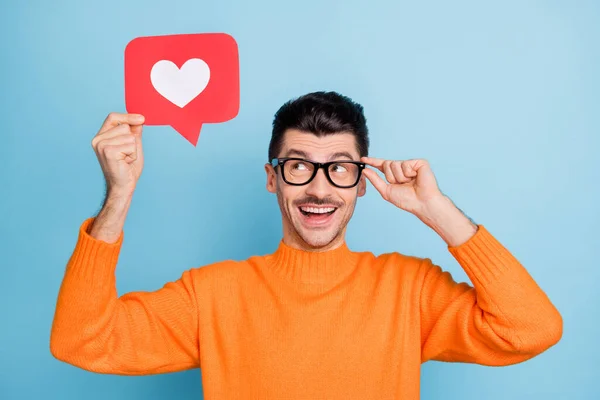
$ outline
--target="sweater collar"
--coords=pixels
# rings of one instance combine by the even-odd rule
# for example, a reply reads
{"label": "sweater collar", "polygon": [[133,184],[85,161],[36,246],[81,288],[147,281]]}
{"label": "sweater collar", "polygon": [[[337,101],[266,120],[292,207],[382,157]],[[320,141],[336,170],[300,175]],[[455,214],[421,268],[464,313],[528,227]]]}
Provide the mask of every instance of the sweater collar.
{"label": "sweater collar", "polygon": [[326,284],[337,283],[347,276],[353,270],[356,265],[357,259],[357,254],[349,249],[345,241],[338,247],[334,249],[325,251],[310,251],[298,249],[285,244],[281,239],[275,252],[268,257],[267,263],[273,272],[290,281],[305,284]]}

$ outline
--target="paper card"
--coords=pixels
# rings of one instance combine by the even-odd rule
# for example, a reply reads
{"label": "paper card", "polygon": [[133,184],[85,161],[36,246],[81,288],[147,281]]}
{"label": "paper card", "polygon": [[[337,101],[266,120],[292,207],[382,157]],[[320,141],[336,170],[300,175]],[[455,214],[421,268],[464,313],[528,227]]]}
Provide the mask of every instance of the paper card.
{"label": "paper card", "polygon": [[224,33],[204,33],[141,37],[132,40],[125,48],[125,99],[127,112],[145,115],[145,125],[170,125],[193,145],[197,146],[202,124],[207,123],[218,123],[230,120],[238,114],[240,97],[239,82],[239,60],[237,43],[233,37]]}

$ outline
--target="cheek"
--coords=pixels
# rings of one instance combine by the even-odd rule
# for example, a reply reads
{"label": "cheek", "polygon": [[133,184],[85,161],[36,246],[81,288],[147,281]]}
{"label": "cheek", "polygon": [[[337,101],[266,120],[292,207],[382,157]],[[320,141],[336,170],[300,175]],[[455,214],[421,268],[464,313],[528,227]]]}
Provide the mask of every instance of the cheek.
{"label": "cheek", "polygon": [[341,194],[341,198],[343,199],[346,208],[350,208],[355,204],[357,197],[357,193],[353,191],[349,193],[345,193]]}
{"label": "cheek", "polygon": [[277,192],[279,197],[286,207],[292,208],[296,206],[292,203],[302,195],[302,191],[296,187],[285,185],[278,184],[277,188]]}

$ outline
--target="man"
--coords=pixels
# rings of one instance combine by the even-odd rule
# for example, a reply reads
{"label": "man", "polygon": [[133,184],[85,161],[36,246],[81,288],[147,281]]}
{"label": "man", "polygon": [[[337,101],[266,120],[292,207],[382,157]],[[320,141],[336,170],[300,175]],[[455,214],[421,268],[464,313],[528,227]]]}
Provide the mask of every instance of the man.
{"label": "man", "polygon": [[[59,359],[90,371],[127,375],[155,374],[201,367],[205,399],[419,399],[420,365],[429,360],[475,363],[492,366],[510,365],[530,359],[557,343],[562,335],[562,317],[522,265],[481,225],[474,224],[440,191],[428,162],[421,159],[394,161],[368,157],[368,132],[362,106],[334,92],[308,94],[283,105],[275,116],[266,172],[268,192],[276,193],[282,216],[283,236],[274,254],[251,257],[243,261],[228,260],[185,271],[180,279],[154,292],[133,292],[117,297],[114,272],[123,238],[122,230],[134,189],[143,167],[142,134],[143,116],[111,113],[92,142],[107,182],[107,199],[98,216],[84,220],[59,293],[50,344],[52,354]],[[458,283],[431,260],[394,252],[380,255],[349,250],[344,237],[358,197],[365,195],[367,178],[385,200],[413,214],[439,234],[474,284]],[[383,172],[386,182],[373,169]]]}

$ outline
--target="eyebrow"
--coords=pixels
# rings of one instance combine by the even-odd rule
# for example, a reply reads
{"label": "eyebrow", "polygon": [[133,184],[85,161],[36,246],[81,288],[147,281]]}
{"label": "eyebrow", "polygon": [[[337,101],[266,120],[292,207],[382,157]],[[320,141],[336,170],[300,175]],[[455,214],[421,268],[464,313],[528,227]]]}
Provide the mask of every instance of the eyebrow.
{"label": "eyebrow", "polygon": [[[330,155],[329,160],[335,160],[341,158],[348,158],[349,160],[353,160],[353,159],[352,155],[348,152],[344,151],[340,152],[337,152]],[[292,155],[297,155],[304,158],[309,159],[310,159],[309,155],[305,152],[300,150],[294,149],[290,149],[285,153],[285,157],[288,157]]]}

